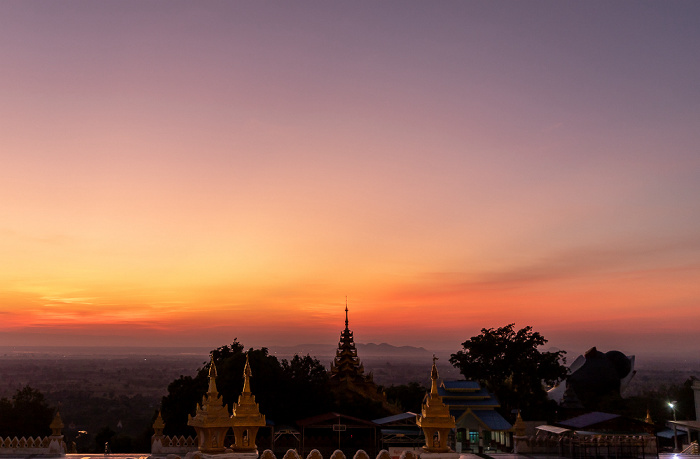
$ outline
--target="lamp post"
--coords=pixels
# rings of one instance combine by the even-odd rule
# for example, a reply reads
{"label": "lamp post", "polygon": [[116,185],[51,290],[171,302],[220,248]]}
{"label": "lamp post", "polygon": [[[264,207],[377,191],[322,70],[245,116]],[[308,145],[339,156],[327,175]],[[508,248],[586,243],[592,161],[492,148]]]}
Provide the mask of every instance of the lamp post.
{"label": "lamp post", "polygon": [[673,414],[673,418],[674,424],[673,423],[674,439],[674,452],[676,453],[680,451],[679,449],[677,432],[676,417],[676,405],[677,401],[671,401],[673,402],[668,402],[668,406],[672,409]]}

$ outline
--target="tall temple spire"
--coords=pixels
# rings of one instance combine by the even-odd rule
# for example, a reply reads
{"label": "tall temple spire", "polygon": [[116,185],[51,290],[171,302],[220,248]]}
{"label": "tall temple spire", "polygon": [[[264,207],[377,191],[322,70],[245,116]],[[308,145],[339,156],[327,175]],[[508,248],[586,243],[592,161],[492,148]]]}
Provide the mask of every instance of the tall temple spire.
{"label": "tall temple spire", "polygon": [[338,347],[334,360],[331,366],[331,378],[353,380],[357,378],[366,378],[364,374],[364,368],[358,357],[354,341],[353,333],[349,328],[348,311],[347,298],[346,296],[345,315],[345,329],[341,332]]}

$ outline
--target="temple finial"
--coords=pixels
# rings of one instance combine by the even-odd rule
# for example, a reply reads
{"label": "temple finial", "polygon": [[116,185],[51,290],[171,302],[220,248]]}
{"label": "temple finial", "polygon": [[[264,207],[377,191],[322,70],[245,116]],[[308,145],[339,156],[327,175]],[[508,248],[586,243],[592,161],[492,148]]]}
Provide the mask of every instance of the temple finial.
{"label": "temple finial", "polygon": [[431,371],[431,394],[437,395],[438,391],[438,377],[439,379],[438,371],[436,365],[436,361],[439,359],[433,353],[433,363]]}
{"label": "temple finial", "polygon": [[210,365],[208,374],[209,378],[209,385],[208,394],[214,398],[218,398],[218,392],[215,381],[217,377],[217,372],[214,360],[213,352],[210,356]]}
{"label": "temple finial", "polygon": [[346,304],[345,311],[346,315],[345,322],[345,328],[347,329],[349,327],[348,316],[348,311],[347,298],[347,294],[346,296]]}
{"label": "temple finial", "polygon": [[249,355],[247,351],[246,354],[246,360],[244,368],[244,382],[243,393],[249,393],[251,392],[250,387],[250,378],[252,375],[249,362]]}

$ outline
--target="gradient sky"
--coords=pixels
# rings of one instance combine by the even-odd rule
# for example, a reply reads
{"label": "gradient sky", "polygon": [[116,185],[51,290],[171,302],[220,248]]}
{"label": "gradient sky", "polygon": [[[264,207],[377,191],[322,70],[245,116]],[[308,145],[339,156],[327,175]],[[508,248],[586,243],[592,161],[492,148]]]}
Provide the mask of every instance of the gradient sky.
{"label": "gradient sky", "polygon": [[483,327],[532,325],[557,347],[578,353],[592,346],[629,352],[700,352],[700,1],[371,2],[45,1],[0,1],[0,345],[223,345],[238,337],[246,346],[336,342],[347,294],[356,340],[455,350]]}

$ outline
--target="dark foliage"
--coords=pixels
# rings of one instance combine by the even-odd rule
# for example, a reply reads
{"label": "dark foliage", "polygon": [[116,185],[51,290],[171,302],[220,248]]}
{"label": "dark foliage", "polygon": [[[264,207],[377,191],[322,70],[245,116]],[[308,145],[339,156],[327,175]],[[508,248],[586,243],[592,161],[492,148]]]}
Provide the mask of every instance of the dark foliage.
{"label": "dark foliage", "polygon": [[516,332],[513,323],[497,329],[482,329],[480,334],[462,343],[463,350],[451,355],[450,362],[468,379],[480,381],[497,396],[501,404],[502,414],[509,415],[513,409],[521,409],[527,418],[550,418],[555,407],[553,402],[548,401],[544,385],[552,385],[562,380],[567,374],[564,355],[566,351],[548,352],[541,352],[538,348],[548,341],[539,333],[532,331],[532,327],[528,326]]}
{"label": "dark foliage", "polygon": [[106,454],[113,452],[112,447],[109,443],[116,434],[109,426],[105,426],[96,434],[95,439],[95,451],[102,452]]}
{"label": "dark foliage", "polygon": [[0,436],[19,437],[25,436],[26,437],[46,436],[52,434],[49,426],[52,421],[54,414],[54,409],[49,406],[41,392],[28,386],[16,392],[11,401],[5,398],[0,399]]}
{"label": "dark foliage", "polygon": [[411,382],[408,384],[395,386],[393,385],[385,389],[385,393],[388,401],[397,405],[403,410],[418,413],[421,409],[422,402],[429,389],[416,382]]}

